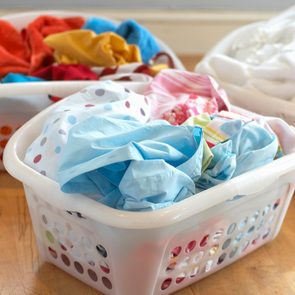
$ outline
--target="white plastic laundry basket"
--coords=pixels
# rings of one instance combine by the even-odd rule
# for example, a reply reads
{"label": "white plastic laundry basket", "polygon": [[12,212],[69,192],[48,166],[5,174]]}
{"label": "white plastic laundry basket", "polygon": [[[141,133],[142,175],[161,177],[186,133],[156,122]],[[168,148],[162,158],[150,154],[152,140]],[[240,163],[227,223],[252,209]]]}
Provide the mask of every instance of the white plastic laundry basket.
{"label": "white plastic laundry basket", "polygon": [[[2,162],[3,152],[5,145],[12,134],[24,123],[46,107],[52,104],[50,97],[54,93],[50,92],[42,92],[41,95],[22,96],[23,92],[21,90],[18,96],[2,96],[0,92],[0,170],[4,169]],[[29,23],[39,16],[42,15],[52,15],[58,17],[80,16],[86,19],[97,15],[87,13],[59,11],[36,11],[32,12],[29,12],[7,15],[0,18],[9,22],[15,26],[19,30],[25,27]],[[184,69],[182,62],[177,57],[173,51],[161,40],[157,39],[158,44],[163,51],[169,54],[173,61],[175,68],[180,69]],[[13,91],[15,84],[7,84],[9,88]],[[104,18],[115,23],[119,21]],[[46,82],[50,84],[55,82]],[[0,88],[3,88],[2,84]]]}
{"label": "white plastic laundry basket", "polygon": [[195,72],[199,73],[208,74],[215,78],[221,87],[225,89],[232,103],[238,106],[255,112],[260,114],[272,116],[281,117],[290,124],[295,125],[295,103],[284,100],[277,97],[267,95],[255,89],[246,89],[243,85],[239,85],[236,83],[230,83],[220,76],[219,76],[211,65],[212,58],[217,55],[223,55],[228,56],[232,45],[235,41],[250,37],[255,30],[263,23],[258,22],[244,26],[230,33],[208,52],[199,64],[196,65]]}
{"label": "white plastic laundry basket", "polygon": [[[4,155],[5,166],[12,175],[23,182],[40,254],[48,261],[105,294],[136,295],[169,294],[201,279],[223,268],[275,238],[279,231],[294,191],[295,171],[295,153],[285,156],[269,164],[209,189],[167,208],[151,212],[129,212],[113,209],[78,194],[71,195],[62,193],[57,183],[40,174],[22,162],[27,148],[40,132],[48,113],[60,103],[57,103],[38,114],[15,133],[7,145]],[[135,83],[124,83],[125,87],[140,93],[146,85]],[[64,94],[64,87],[59,90],[58,86],[54,91],[58,94]]]}

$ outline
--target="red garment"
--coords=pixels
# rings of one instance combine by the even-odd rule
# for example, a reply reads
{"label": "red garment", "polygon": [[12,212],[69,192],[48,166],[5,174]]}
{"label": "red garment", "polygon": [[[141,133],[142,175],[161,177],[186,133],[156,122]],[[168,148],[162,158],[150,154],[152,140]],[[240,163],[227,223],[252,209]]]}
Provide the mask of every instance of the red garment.
{"label": "red garment", "polygon": [[47,80],[55,80],[53,81],[60,80],[58,81],[65,80],[98,80],[98,75],[89,69],[87,66],[74,64],[75,65],[58,64],[60,65],[52,65],[45,68],[40,69],[32,73],[31,75],[37,77]]}
{"label": "red garment", "polygon": [[29,48],[31,52],[30,66],[30,73],[34,71],[43,66],[47,66],[53,63],[54,61],[51,48],[43,42],[43,38],[51,34],[63,32],[65,31],[78,29],[82,27],[85,21],[82,17],[76,17],[66,18],[62,19],[51,16],[44,15],[37,18],[27,26],[27,28],[22,30],[22,35],[24,40]]}
{"label": "red garment", "polygon": [[12,72],[22,73],[24,74],[28,72],[29,64],[28,62],[29,52],[23,41],[19,32],[12,26],[6,21],[0,20],[0,77],[5,76],[7,73]]}
{"label": "red garment", "polygon": [[61,19],[51,16],[44,15],[37,18],[32,22],[20,33],[8,22],[0,19],[0,77],[4,76],[10,72],[26,74],[29,74],[33,71],[43,66],[47,66],[53,62],[52,50],[43,42],[43,38],[50,34],[69,30],[78,29],[82,27],[85,21],[82,17],[74,17]]}

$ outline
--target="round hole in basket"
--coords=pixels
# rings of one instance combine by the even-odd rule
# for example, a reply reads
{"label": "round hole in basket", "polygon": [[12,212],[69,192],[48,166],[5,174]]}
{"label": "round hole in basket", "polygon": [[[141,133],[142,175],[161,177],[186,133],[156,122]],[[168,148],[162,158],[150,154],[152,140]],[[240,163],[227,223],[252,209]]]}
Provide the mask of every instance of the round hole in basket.
{"label": "round hole in basket", "polygon": [[242,239],[244,235],[244,234],[245,233],[242,232],[238,233],[238,234],[235,238],[235,243],[239,243]]}
{"label": "round hole in basket", "polygon": [[109,265],[105,262],[104,261],[100,261],[99,265],[101,269],[104,273],[108,274],[110,273],[110,269]]}
{"label": "round hole in basket", "polygon": [[239,222],[238,229],[241,230],[245,227],[248,222],[248,217],[244,218],[240,223]]}
{"label": "round hole in basket", "polygon": [[111,281],[107,278],[106,277],[102,277],[102,282],[107,289],[112,289],[112,285]]}
{"label": "round hole in basket", "polygon": [[229,228],[228,226],[227,234],[230,235],[235,231],[236,227],[236,223],[231,223],[233,224],[230,224]]}
{"label": "round hole in basket", "polygon": [[61,258],[63,262],[66,266],[70,266],[70,264],[71,264],[69,259],[67,255],[63,254],[62,253]]}
{"label": "round hole in basket", "polygon": [[98,252],[102,257],[106,258],[108,254],[107,253],[106,249],[100,244],[96,246],[96,248]]}
{"label": "round hole in basket", "polygon": [[98,279],[97,275],[93,270],[89,269],[88,268],[88,272],[87,270],[89,276],[92,280],[96,282]]}
{"label": "round hole in basket", "polygon": [[189,264],[190,257],[188,256],[184,258],[179,264],[179,268],[183,269],[187,268],[187,267]]}
{"label": "round hole in basket", "polygon": [[204,272],[206,272],[206,273],[210,271],[213,265],[213,260],[208,260],[205,265],[204,268]]}
{"label": "round hole in basket", "polygon": [[224,250],[228,248],[231,242],[231,239],[230,238],[228,239],[224,242],[222,246],[222,250]]}
{"label": "round hole in basket", "polygon": [[194,277],[198,274],[199,270],[199,266],[193,266],[192,270],[190,274],[190,277],[193,278]]}
{"label": "round hole in basket", "polygon": [[46,215],[43,214],[41,218],[44,224],[47,225],[48,221]]}
{"label": "round hole in basket", "polygon": [[219,248],[219,245],[217,244],[213,245],[209,250],[209,254],[210,256],[214,256],[217,252]]}
{"label": "round hole in basket", "polygon": [[260,238],[260,234],[259,234],[253,239],[252,244],[255,245],[257,244]]}
{"label": "round hole in basket", "polygon": [[65,244],[63,244],[60,242],[59,241],[60,246],[63,251],[67,251],[67,248],[63,245]]}
{"label": "round hole in basket", "polygon": [[247,239],[245,242],[244,240],[244,242],[241,249],[242,249],[242,252],[246,250],[248,247],[250,243]]}
{"label": "round hole in basket", "polygon": [[233,258],[236,254],[238,250],[238,246],[235,246],[231,251],[229,255],[229,258]]}
{"label": "round hole in basket", "polygon": [[271,208],[271,205],[267,205],[264,209],[262,213],[262,216],[266,216],[269,212]]}
{"label": "round hole in basket", "polygon": [[76,261],[75,260],[74,265],[76,270],[81,274],[85,273],[84,272],[83,266],[78,262]]}
{"label": "round hole in basket", "polygon": [[262,228],[264,224],[264,220],[262,219],[257,227],[257,231],[261,229]]}
{"label": "round hole in basket", "polygon": [[176,257],[181,253],[182,247],[178,246],[176,247],[171,251],[171,255],[172,257]]}
{"label": "round hole in basket", "polygon": [[190,241],[186,247],[185,252],[188,253],[189,253],[194,250],[194,249],[196,245],[196,241],[195,240],[191,240],[193,241]]}
{"label": "round hole in basket", "polygon": [[170,278],[165,279],[162,283],[161,288],[161,290],[165,290],[171,285],[172,279]]}
{"label": "round hole in basket", "polygon": [[271,224],[274,222],[275,218],[275,214],[271,214],[270,219],[269,217],[268,223]]}
{"label": "round hole in basket", "polygon": [[266,232],[263,234],[262,238],[265,239],[268,237],[271,231],[271,230],[269,227]]}
{"label": "round hole in basket", "polygon": [[207,245],[209,238],[209,234],[206,235],[201,239],[200,243],[200,247],[205,247]]}
{"label": "round hole in basket", "polygon": [[223,235],[224,234],[224,230],[222,229],[220,229],[216,231],[213,236],[213,240],[216,241],[220,240],[220,239]]}
{"label": "round hole in basket", "polygon": [[255,223],[258,219],[260,214],[260,212],[258,209],[251,218],[250,221],[251,223]]}
{"label": "round hole in basket", "polygon": [[225,259],[226,257],[226,253],[223,253],[218,259],[217,263],[218,265],[222,263]]}
{"label": "round hole in basket", "polygon": [[54,248],[48,247],[49,253],[50,253],[52,257],[56,259],[58,255],[57,256],[57,252],[53,249]]}
{"label": "round hole in basket", "polygon": [[186,275],[185,273],[180,273],[182,274],[179,274],[175,281],[176,281],[177,284],[179,284],[185,279]]}
{"label": "round hole in basket", "polygon": [[273,210],[276,210],[278,207],[280,203],[280,199],[279,199],[274,203],[273,208]]}
{"label": "round hole in basket", "polygon": [[49,231],[47,230],[45,233],[46,237],[49,242],[53,244],[55,241],[53,234]]}
{"label": "round hole in basket", "polygon": [[247,235],[251,235],[254,231],[255,230],[255,226],[252,226],[248,229],[247,234]]}
{"label": "round hole in basket", "polygon": [[84,254],[85,259],[88,263],[89,265],[94,267],[95,266],[95,262],[94,262],[95,260],[92,254],[87,252]]}
{"label": "round hole in basket", "polygon": [[193,260],[194,263],[198,263],[202,258],[204,256],[204,252],[203,251],[199,251],[201,252],[198,252],[194,255]]}
{"label": "round hole in basket", "polygon": [[170,263],[167,267],[166,270],[167,273],[174,271],[172,270],[175,270],[177,263],[175,262]]}

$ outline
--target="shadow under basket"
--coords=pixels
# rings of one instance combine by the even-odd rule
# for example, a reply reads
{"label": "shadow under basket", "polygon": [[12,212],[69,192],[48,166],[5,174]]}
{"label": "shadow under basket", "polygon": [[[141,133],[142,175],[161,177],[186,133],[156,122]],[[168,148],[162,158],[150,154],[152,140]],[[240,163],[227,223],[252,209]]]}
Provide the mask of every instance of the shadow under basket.
{"label": "shadow under basket", "polygon": [[[45,260],[57,266],[82,281],[105,294],[138,295],[169,294],[195,282],[223,268],[253,251],[275,238],[280,229],[294,191],[295,169],[295,154],[287,155],[269,164],[234,178],[167,208],[151,212],[127,212],[110,208],[78,194],[69,195],[61,192],[58,184],[30,168],[22,162],[27,148],[40,131],[49,111],[56,107],[59,102],[38,114],[15,133],[7,145],[4,155],[4,162],[7,170],[24,184],[25,192],[40,253]],[[136,91],[131,84],[126,83],[125,87]]]}

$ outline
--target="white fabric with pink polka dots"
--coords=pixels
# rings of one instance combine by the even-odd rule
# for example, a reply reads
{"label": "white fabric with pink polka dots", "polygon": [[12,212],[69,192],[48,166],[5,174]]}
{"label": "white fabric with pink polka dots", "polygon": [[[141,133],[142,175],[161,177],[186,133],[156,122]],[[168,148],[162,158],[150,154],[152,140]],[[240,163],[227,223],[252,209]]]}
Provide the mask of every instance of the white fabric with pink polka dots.
{"label": "white fabric with pink polka dots", "polygon": [[63,153],[63,148],[67,141],[69,130],[75,125],[85,120],[94,115],[101,114],[109,116],[125,116],[144,123],[150,119],[151,107],[149,98],[131,91],[119,84],[111,81],[101,81],[95,85],[86,88],[60,102],[58,106],[48,117],[44,125],[43,131],[34,141],[28,149],[25,157],[24,162],[34,169],[42,174],[47,176],[52,179],[56,180],[59,163]]}

